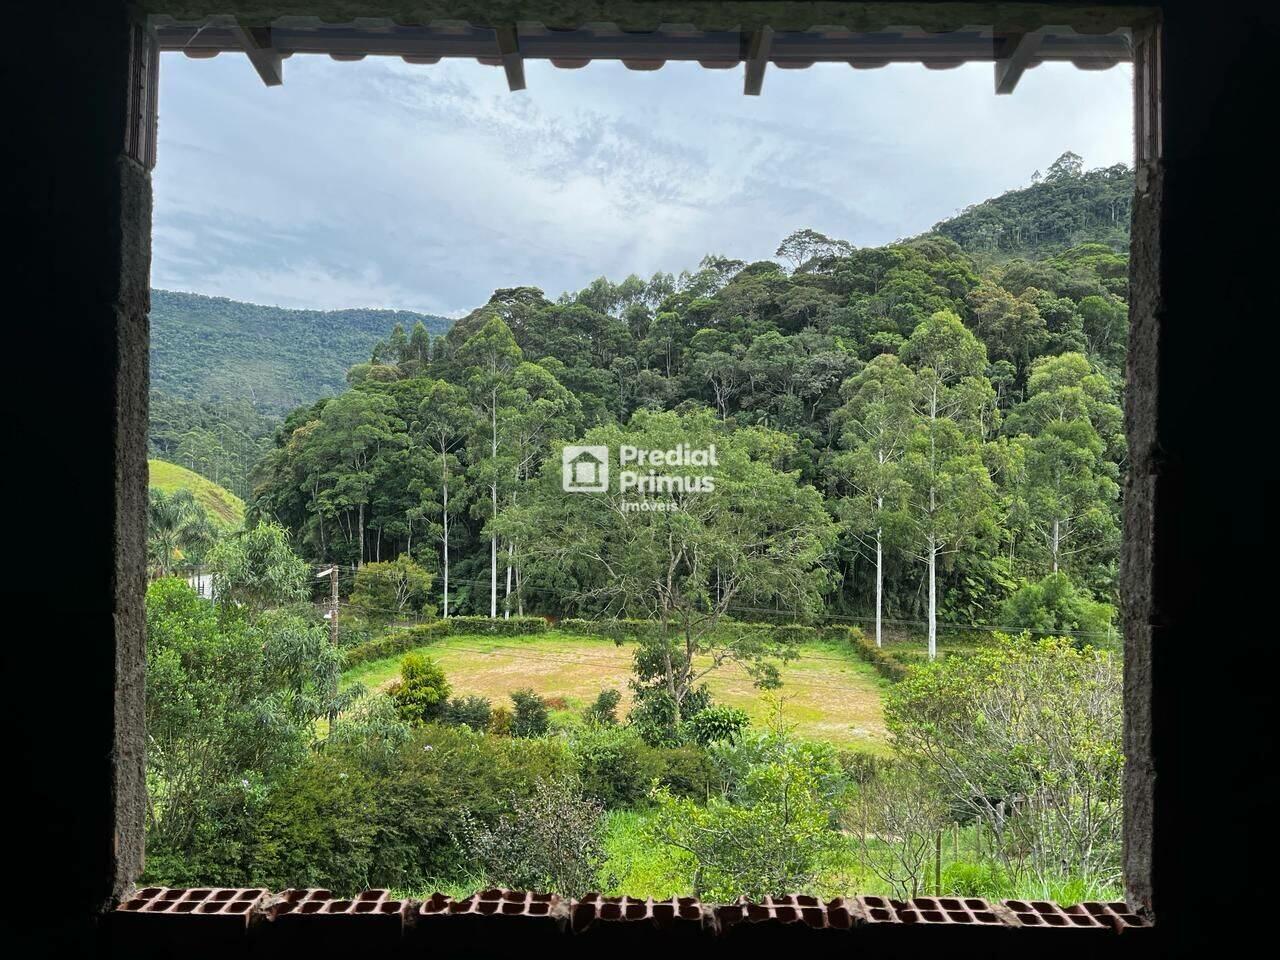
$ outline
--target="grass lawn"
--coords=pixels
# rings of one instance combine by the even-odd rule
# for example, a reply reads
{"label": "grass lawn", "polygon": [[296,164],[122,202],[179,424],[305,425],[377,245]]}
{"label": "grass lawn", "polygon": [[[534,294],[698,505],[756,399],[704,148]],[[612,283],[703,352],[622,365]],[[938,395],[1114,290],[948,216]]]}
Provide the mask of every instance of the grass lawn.
{"label": "grass lawn", "polygon": [[[581,711],[603,688],[617,688],[623,695],[622,714],[630,704],[628,686],[634,645],[552,631],[529,637],[458,636],[446,638],[420,649],[441,664],[452,685],[454,695],[482,695],[498,703],[507,701],[511,692],[527,686],[546,698],[563,702],[563,709]],[[758,691],[741,668],[729,663],[710,675],[707,681],[716,702],[744,708],[758,724],[775,720],[780,708],[783,722],[803,737],[874,750],[887,750],[881,698],[887,683],[847,648],[833,643],[811,643],[800,647],[800,657],[782,668],[783,687],[775,691]],[[385,687],[398,675],[400,656],[361,665],[344,675],[344,684],[358,682],[373,690]]]}
{"label": "grass lawn", "polygon": [[212,522],[222,529],[236,529],[244,524],[245,505],[239,497],[212,481],[183,467],[163,460],[152,459],[148,461],[149,486],[170,494],[179,489],[188,489],[208,513]]}

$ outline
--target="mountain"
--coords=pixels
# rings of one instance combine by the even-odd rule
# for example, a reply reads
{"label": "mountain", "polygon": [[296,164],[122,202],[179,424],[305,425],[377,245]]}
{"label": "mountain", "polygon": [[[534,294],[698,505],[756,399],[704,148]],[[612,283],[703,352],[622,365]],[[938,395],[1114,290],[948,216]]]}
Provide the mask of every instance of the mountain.
{"label": "mountain", "polygon": [[953,240],[967,252],[995,260],[1019,258],[1034,260],[1053,256],[1067,249],[1089,243],[1102,243],[1119,253],[1128,252],[1130,209],[1134,188],[1133,169],[1123,164],[1084,171],[1079,155],[1069,152],[1059,157],[1042,178],[1037,171],[1031,186],[970,206],[954,217],[936,224],[932,232]]}
{"label": "mountain", "polygon": [[247,400],[260,412],[274,416],[345,388],[345,373],[352,364],[369,359],[370,351],[398,322],[408,334],[419,320],[433,336],[449,329],[453,321],[443,317],[400,310],[350,309],[332,311],[296,310],[158,289],[152,291],[151,321],[151,383],[153,391],[175,398],[215,402]]}

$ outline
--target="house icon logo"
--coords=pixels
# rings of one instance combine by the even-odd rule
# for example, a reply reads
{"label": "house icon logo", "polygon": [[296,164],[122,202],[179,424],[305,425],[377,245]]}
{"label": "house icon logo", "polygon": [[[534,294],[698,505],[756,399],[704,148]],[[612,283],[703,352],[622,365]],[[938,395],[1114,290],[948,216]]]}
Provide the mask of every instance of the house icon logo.
{"label": "house icon logo", "polygon": [[567,492],[607,492],[609,483],[609,451],[607,446],[586,446],[566,445],[562,452],[562,489]]}

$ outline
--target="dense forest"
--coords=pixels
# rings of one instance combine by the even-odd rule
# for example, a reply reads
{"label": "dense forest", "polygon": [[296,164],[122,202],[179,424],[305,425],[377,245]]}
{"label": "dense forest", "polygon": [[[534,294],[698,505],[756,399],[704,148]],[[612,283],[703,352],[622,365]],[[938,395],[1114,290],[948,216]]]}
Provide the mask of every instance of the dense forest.
{"label": "dense forest", "polygon": [[194,294],[154,289],[151,293],[151,403],[150,455],[183,465],[246,497],[249,471],[269,445],[271,433],[287,410],[340,390],[347,367],[364,357],[393,324],[422,324],[435,335],[447,329],[451,321],[441,317],[404,311],[364,309],[325,311],[286,309]]}
{"label": "dense forest", "polygon": [[[693,271],[594,283],[553,300],[535,287],[504,288],[442,335],[397,323],[347,375],[349,390],[291,411],[257,470],[251,513],[283,522],[305,557],[356,564],[409,554],[441,575],[440,607],[457,613],[652,614],[641,599],[608,590],[562,549],[582,536],[582,516],[567,516],[547,490],[558,481],[557,445],[584,437],[586,442],[679,441],[682,431],[764,466],[758,502],[780,515],[800,497],[817,496],[832,538],[811,559],[819,578],[789,592],[748,584],[732,596],[740,610],[820,608],[828,615],[878,616],[942,629],[994,624],[1085,635],[1110,634],[1124,447],[1120,407],[1127,314],[1127,258],[1106,242],[1064,246],[1040,260],[975,255],[949,236],[996,236],[972,225],[1018,221],[1023,241],[1046,251],[1052,235],[1070,242],[1095,223],[1111,238],[1115,221],[1096,212],[1132,185],[1128,170],[1083,171],[1068,153],[1034,187],[1007,195],[915,239],[864,250],[804,229],[782,240],[775,260],[751,263],[710,255]],[[763,524],[759,536],[777,538],[781,531]],[[568,499],[580,514],[590,500]]]}
{"label": "dense forest", "polygon": [[433,334],[447,329],[450,321],[441,317],[398,310],[350,309],[331,311],[285,309],[187,293],[152,290],[151,313],[152,389],[172,397],[215,402],[249,400],[260,413],[276,415],[340,388],[348,365],[366,354],[393,324],[423,323]]}

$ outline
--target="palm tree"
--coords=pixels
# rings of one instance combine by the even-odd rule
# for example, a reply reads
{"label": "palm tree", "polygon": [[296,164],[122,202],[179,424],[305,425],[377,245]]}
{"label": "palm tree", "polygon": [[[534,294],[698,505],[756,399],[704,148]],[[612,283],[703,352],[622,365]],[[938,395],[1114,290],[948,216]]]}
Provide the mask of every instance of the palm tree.
{"label": "palm tree", "polygon": [[168,495],[153,487],[150,491],[148,515],[148,555],[153,579],[172,575],[185,555],[209,543],[214,539],[215,533],[206,511],[189,490],[179,489]]}

